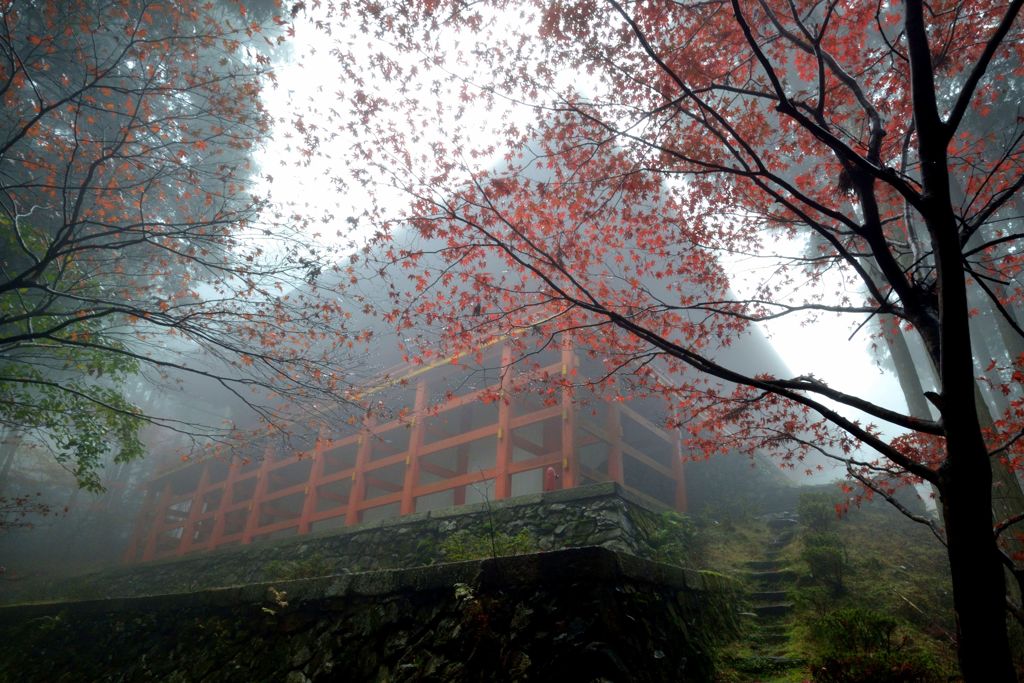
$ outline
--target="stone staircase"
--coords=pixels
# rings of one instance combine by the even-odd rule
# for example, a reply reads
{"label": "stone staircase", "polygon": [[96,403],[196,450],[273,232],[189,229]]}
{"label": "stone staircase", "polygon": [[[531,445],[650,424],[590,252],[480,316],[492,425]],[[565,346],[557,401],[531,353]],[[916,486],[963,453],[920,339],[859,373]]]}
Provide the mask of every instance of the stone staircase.
{"label": "stone staircase", "polygon": [[789,599],[789,591],[794,585],[798,575],[779,556],[796,535],[797,523],[795,515],[784,513],[772,515],[765,520],[771,536],[761,558],[747,561],[744,568],[751,604],[751,610],[742,614],[746,618],[743,655],[732,663],[735,670],[746,681],[767,682],[803,668],[806,662],[789,654],[789,633],[793,604]]}

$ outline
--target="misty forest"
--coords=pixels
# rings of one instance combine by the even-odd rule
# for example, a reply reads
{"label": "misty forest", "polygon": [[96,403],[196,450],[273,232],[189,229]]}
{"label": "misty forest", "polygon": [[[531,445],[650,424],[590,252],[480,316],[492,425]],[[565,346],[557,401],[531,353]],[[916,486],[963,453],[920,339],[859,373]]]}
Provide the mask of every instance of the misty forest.
{"label": "misty forest", "polygon": [[683,681],[791,683],[1006,682],[1024,675],[1024,0],[372,0],[24,0],[0,0],[0,661],[0,681]]}

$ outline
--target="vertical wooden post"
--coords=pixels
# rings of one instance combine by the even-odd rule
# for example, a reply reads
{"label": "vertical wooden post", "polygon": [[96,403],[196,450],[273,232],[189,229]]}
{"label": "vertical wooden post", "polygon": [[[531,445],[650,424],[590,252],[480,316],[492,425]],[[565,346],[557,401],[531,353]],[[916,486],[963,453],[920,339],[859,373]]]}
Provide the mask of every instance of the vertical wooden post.
{"label": "vertical wooden post", "polygon": [[303,506],[300,517],[297,533],[302,534],[308,533],[311,529],[312,517],[316,513],[317,497],[317,485],[322,477],[325,463],[324,453],[326,449],[328,441],[325,427],[321,427],[314,447],[310,472],[304,492]]}
{"label": "vertical wooden post", "polygon": [[[562,430],[561,441],[562,463],[562,488],[572,488],[578,484],[578,459],[575,450],[575,426],[576,418],[572,392],[566,385],[562,390],[561,400],[562,414]],[[575,357],[570,339],[566,336],[562,348],[562,378],[567,384],[573,382],[575,363]]]}
{"label": "vertical wooden post", "polygon": [[209,482],[209,462],[203,462],[202,470],[198,485],[193,495],[188,514],[184,523],[182,534],[176,554],[182,556],[189,552],[194,547],[195,526],[199,517],[203,512],[202,508],[204,499],[206,495]]}
{"label": "vertical wooden post", "polygon": [[222,540],[226,523],[226,509],[232,504],[234,485],[242,467],[241,460],[233,456],[228,467],[228,473],[224,483],[218,509],[214,514],[214,525],[209,545],[211,550],[219,546]]}
{"label": "vertical wooden post", "polygon": [[246,544],[250,543],[259,525],[260,507],[266,492],[273,451],[272,445],[268,444],[264,451],[263,459],[256,475],[256,482],[249,507],[244,530],[241,539],[241,543]]}
{"label": "vertical wooden post", "polygon": [[606,432],[609,440],[608,473],[609,479],[620,484],[624,484],[623,454],[622,445],[623,430],[621,410],[617,401],[614,400],[608,404],[608,423],[606,427]]}
{"label": "vertical wooden post", "polygon": [[687,503],[685,469],[683,458],[681,440],[678,428],[674,428],[672,432],[674,436],[674,447],[673,470],[675,481],[675,509],[680,512],[685,512],[687,509]]}
{"label": "vertical wooden post", "polygon": [[147,528],[145,521],[151,514],[155,517],[154,507],[155,503],[155,492],[151,482],[146,484],[146,490],[143,502],[136,517],[135,527],[123,558],[125,562],[134,562],[139,560],[138,554],[139,550],[139,546],[142,542]]}
{"label": "vertical wooden post", "polygon": [[[456,476],[460,476],[468,472],[468,444],[462,444],[458,446],[456,456]],[[466,501],[466,486],[462,485],[452,489],[453,495],[453,505],[463,505]]]}
{"label": "vertical wooden post", "polygon": [[145,561],[155,559],[158,539],[164,528],[167,512],[167,508],[171,493],[170,475],[165,480],[163,488],[156,505],[155,514],[152,527],[147,539],[143,554],[142,560]]}
{"label": "vertical wooden post", "polygon": [[511,495],[511,478],[508,471],[512,453],[511,416],[511,394],[513,379],[513,351],[510,343],[503,347],[501,358],[502,375],[499,392],[496,465],[494,496],[497,501],[507,498]]}
{"label": "vertical wooden post", "polygon": [[415,511],[415,504],[414,491],[418,485],[419,473],[419,456],[423,441],[424,425],[426,421],[427,403],[427,383],[424,378],[417,383],[411,429],[405,463],[404,479],[400,509],[400,515],[410,514]]}
{"label": "vertical wooden post", "polygon": [[[469,455],[470,443],[463,442],[456,447],[455,468],[455,476],[458,477],[467,473],[469,465]],[[468,432],[471,428],[472,421],[470,412],[466,406],[458,410],[461,414],[460,423],[460,429],[462,433]],[[453,501],[453,505],[463,505],[466,501],[466,486],[464,485],[452,488]]]}
{"label": "vertical wooden post", "polygon": [[352,484],[345,519],[345,526],[351,526],[358,523],[361,517],[359,506],[364,501],[366,485],[365,469],[369,462],[373,439],[372,428],[375,422],[374,418],[370,416],[365,420],[363,432],[360,436],[355,467],[352,477]]}

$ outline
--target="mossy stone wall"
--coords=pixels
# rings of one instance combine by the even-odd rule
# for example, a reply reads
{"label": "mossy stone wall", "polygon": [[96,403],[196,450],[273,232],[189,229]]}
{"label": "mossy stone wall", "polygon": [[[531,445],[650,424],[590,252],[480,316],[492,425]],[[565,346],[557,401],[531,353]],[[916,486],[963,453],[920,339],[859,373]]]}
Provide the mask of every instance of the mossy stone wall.
{"label": "mossy stone wall", "polygon": [[524,532],[536,551],[589,546],[598,546],[643,557],[653,557],[650,541],[666,508],[632,495],[613,482],[589,486],[444,509],[272,541],[264,541],[176,558],[114,568],[79,576],[40,581],[8,582],[0,587],[0,603],[10,604],[27,601],[106,598],[185,592],[287,579],[433,564],[452,561],[444,553],[444,542],[456,532],[483,539],[493,532],[511,537]]}
{"label": "mossy stone wall", "polygon": [[[348,528],[105,571],[8,590],[0,615],[0,683],[7,681],[282,681],[292,683],[323,681],[547,681],[706,681],[711,677],[713,645],[736,632],[734,586],[723,577],[641,558],[662,557],[666,543],[664,509],[626,493],[613,483],[432,512]],[[456,533],[479,539],[500,535],[530,540],[531,548],[515,547],[516,555],[451,563],[445,550]]]}
{"label": "mossy stone wall", "polygon": [[173,682],[282,681],[288,683],[331,681],[707,681],[712,675],[714,644],[735,632],[731,584],[720,577],[647,561],[601,548],[581,548],[503,558],[201,591],[197,593],[0,608],[0,681],[162,681]]}

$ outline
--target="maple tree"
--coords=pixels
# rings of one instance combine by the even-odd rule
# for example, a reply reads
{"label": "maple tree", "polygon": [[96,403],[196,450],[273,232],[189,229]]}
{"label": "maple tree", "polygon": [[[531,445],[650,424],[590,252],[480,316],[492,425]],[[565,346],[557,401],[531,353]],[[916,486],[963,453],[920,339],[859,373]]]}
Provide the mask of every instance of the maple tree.
{"label": "maple tree", "polygon": [[[937,491],[942,524],[923,518],[946,545],[952,572],[961,669],[968,681],[1015,680],[1006,627],[1005,568],[1022,577],[1010,539],[1020,514],[993,514],[993,468],[1016,467],[1022,442],[1020,327],[1020,196],[1024,180],[1021,1],[855,2],[803,0],[715,0],[703,1],[541,0],[517,4],[428,1],[327,4],[343,79],[329,108],[315,101],[302,115],[307,155],[333,156],[338,151],[319,142],[333,124],[344,131],[350,180],[336,179],[344,192],[358,182],[370,194],[360,224],[373,224],[381,272],[393,282],[386,316],[402,329],[409,360],[470,354],[492,339],[511,337],[525,359],[537,348],[567,335],[605,365],[607,391],[620,393],[624,376],[634,391],[663,394],[677,412],[692,453],[766,450],[794,463],[814,452],[839,462],[868,492],[891,499],[896,486],[927,482]],[[870,323],[898,358],[910,408],[874,403],[807,374],[791,377],[737,363],[727,350],[758,322],[815,314],[845,316],[854,332]],[[935,391],[914,385],[899,343],[919,343],[934,371]],[[723,264],[731,254],[757,258],[768,267],[743,276],[758,282],[732,290]],[[998,319],[999,341],[975,319],[983,313]],[[993,415],[978,388],[979,377],[1001,412]]]}
{"label": "maple tree", "polygon": [[270,135],[272,121],[259,96],[273,80],[272,59],[287,23],[273,3],[176,3],[88,0],[51,3],[4,1],[0,3],[0,358],[0,423],[24,443],[48,449],[85,489],[102,489],[102,467],[142,456],[141,427],[160,427],[162,441],[186,448],[227,441],[239,425],[286,428],[285,409],[319,397],[327,403],[341,381],[346,312],[312,283],[334,259],[308,245],[302,222],[272,212],[252,157]]}

